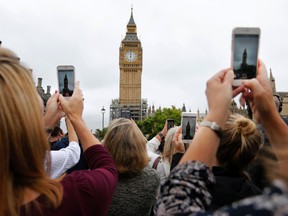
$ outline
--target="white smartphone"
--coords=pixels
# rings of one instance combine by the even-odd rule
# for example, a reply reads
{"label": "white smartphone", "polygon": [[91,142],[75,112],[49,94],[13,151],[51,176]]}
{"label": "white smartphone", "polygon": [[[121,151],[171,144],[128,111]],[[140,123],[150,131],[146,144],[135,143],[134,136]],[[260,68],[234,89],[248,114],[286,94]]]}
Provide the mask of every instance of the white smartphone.
{"label": "white smartphone", "polygon": [[75,86],[75,70],[74,66],[70,65],[60,65],[56,67],[58,68],[57,69],[58,85],[59,93],[63,95],[65,97],[71,97],[73,93]]}
{"label": "white smartphone", "polygon": [[238,27],[233,29],[232,34],[232,45],[231,66],[234,72],[235,77],[232,83],[233,86],[239,86],[242,84],[242,80],[251,79],[256,77],[257,71],[257,65],[259,49],[260,37],[261,32],[260,28],[248,28]]}
{"label": "white smartphone", "polygon": [[190,142],[194,137],[196,130],[197,115],[196,113],[184,112],[181,115],[181,119],[182,135],[182,139],[183,143],[190,143]]}

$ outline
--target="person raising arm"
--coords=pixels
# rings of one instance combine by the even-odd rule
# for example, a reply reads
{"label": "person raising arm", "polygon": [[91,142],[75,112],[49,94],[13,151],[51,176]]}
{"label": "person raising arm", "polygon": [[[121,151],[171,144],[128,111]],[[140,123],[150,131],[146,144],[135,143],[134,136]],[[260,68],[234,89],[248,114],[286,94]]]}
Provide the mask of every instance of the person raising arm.
{"label": "person raising arm", "polygon": [[272,186],[265,189],[263,194],[235,202],[230,206],[225,206],[214,212],[205,212],[211,203],[211,196],[208,189],[214,184],[214,177],[210,169],[219,144],[221,133],[221,129],[227,119],[229,104],[233,96],[243,91],[243,98],[249,100],[253,112],[256,119],[262,123],[270,140],[272,147],[276,149],[275,153],[279,160],[284,160],[288,158],[288,129],[283,121],[279,116],[273,104],[272,91],[269,90],[269,82],[264,64],[259,61],[257,78],[252,80],[243,82],[243,86],[238,88],[233,91],[232,86],[233,72],[224,70],[218,73],[207,82],[206,94],[209,107],[209,113],[204,121],[216,122],[216,125],[206,123],[199,129],[190,145],[188,150],[181,160],[181,164],[174,168],[166,182],[161,185],[161,195],[158,200],[157,205],[157,215],[199,215],[236,215],[287,215],[288,209],[288,175],[285,169],[278,169],[278,175],[274,180]]}

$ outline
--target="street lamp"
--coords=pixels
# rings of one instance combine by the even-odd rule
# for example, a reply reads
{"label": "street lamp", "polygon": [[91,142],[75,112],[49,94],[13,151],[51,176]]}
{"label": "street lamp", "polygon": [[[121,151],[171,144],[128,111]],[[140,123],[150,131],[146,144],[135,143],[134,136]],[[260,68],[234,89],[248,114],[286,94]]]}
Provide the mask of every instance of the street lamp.
{"label": "street lamp", "polygon": [[105,110],[104,105],[101,110],[102,116],[102,131],[104,127],[104,116]]}

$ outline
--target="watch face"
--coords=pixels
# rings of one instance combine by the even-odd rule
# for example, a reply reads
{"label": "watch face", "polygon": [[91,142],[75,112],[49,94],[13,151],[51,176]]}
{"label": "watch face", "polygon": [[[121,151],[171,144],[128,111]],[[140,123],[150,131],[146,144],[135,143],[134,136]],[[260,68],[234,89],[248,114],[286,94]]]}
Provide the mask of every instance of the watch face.
{"label": "watch face", "polygon": [[132,51],[129,51],[125,53],[125,60],[128,62],[134,62],[135,61],[137,57],[136,53]]}

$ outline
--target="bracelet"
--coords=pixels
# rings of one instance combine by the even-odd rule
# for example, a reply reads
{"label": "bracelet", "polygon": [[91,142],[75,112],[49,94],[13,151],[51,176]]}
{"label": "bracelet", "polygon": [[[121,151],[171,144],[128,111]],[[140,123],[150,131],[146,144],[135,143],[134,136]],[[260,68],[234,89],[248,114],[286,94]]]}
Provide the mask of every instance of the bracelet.
{"label": "bracelet", "polygon": [[200,126],[208,127],[209,128],[215,132],[219,138],[222,138],[223,136],[223,131],[219,124],[218,124],[215,122],[207,121],[206,120],[202,121],[199,125]]}
{"label": "bracelet", "polygon": [[159,132],[158,135],[160,136],[161,140],[162,143],[165,139],[165,136],[161,133],[163,132]]}
{"label": "bracelet", "polygon": [[46,133],[50,134],[51,133],[55,130],[52,128],[44,128]]}

